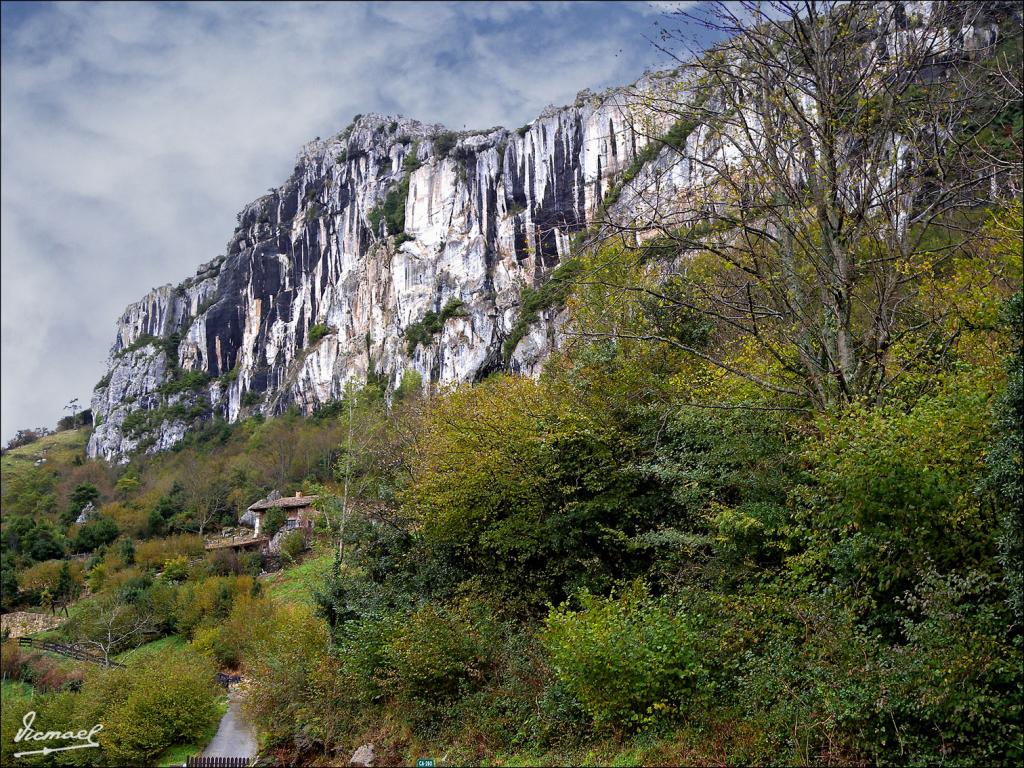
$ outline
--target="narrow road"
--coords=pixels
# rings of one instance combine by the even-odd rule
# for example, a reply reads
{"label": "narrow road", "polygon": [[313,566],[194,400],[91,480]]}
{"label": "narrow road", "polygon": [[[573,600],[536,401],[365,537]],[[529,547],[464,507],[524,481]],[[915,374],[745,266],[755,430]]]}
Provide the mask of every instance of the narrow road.
{"label": "narrow road", "polygon": [[230,757],[254,757],[258,749],[254,731],[242,717],[238,697],[233,691],[229,691],[229,709],[222,719],[214,738],[203,752],[203,756]]}

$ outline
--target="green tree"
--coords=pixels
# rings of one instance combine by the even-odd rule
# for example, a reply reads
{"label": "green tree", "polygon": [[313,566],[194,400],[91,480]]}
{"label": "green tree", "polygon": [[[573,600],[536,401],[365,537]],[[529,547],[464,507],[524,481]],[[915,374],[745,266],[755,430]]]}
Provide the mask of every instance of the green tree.
{"label": "green tree", "polygon": [[25,545],[31,558],[37,561],[49,560],[64,557],[65,549],[63,538],[48,521],[40,521],[26,537]]}
{"label": "green tree", "polygon": [[83,524],[77,531],[74,541],[74,549],[78,552],[89,552],[112,542],[117,538],[119,531],[116,523],[108,517],[97,517]]}
{"label": "green tree", "polygon": [[135,550],[134,543],[131,538],[123,538],[118,546],[117,550],[122,560],[126,566],[135,565]]}
{"label": "green tree", "polygon": [[148,528],[151,536],[160,536],[179,526],[185,512],[185,490],[183,485],[176,480],[168,492],[160,497],[150,512],[148,518]]}

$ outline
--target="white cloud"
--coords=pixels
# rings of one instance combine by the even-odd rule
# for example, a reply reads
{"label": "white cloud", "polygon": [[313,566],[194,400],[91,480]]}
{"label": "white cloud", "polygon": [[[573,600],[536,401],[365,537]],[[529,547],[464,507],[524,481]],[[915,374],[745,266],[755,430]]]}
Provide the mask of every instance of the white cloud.
{"label": "white cloud", "polygon": [[310,138],[339,131],[355,113],[384,110],[460,128],[527,123],[548,103],[567,103],[579,89],[629,82],[659,60],[640,35],[650,31],[649,4],[514,3],[272,4],[102,4],[4,5],[2,105],[2,426],[4,440],[22,426],[54,423],[70,397],[87,399],[102,371],[116,316],[151,287],[181,279],[223,249],[242,205],[286,179],[299,146]]}

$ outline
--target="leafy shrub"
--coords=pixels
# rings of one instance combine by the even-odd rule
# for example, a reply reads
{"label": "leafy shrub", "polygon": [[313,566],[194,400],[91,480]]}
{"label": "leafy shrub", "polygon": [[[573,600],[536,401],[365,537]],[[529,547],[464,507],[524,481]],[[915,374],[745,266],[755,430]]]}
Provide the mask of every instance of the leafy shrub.
{"label": "leafy shrub", "polygon": [[199,370],[193,370],[181,374],[170,379],[162,383],[158,388],[159,393],[166,396],[182,392],[202,389],[205,386],[210,382],[210,376],[205,371]]}
{"label": "leafy shrub", "polygon": [[784,762],[803,761],[818,755],[858,755],[875,764],[926,764],[937,755],[954,764],[1012,764],[1022,757],[1021,701],[1014,693],[1024,684],[1020,640],[1004,637],[1005,618],[990,595],[992,579],[976,572],[962,576],[940,577],[932,571],[905,599],[913,617],[902,620],[900,642],[891,643],[857,623],[856,614],[827,595],[792,595],[774,604],[765,636],[756,653],[745,655],[739,668],[737,700],[756,729],[763,753],[782,756]]}
{"label": "leafy shrub", "polygon": [[130,344],[115,354],[115,357],[121,357],[147,346],[161,347],[162,341],[160,338],[152,335],[143,334],[138,337]]}
{"label": "leafy shrub", "polygon": [[429,344],[433,336],[439,334],[443,329],[444,325],[449,319],[467,316],[464,302],[458,298],[452,297],[446,303],[439,313],[429,309],[422,319],[407,326],[404,332],[407,342],[407,348],[409,355],[413,354],[417,346]]}
{"label": "leafy shrub", "polygon": [[228,548],[211,551],[207,555],[208,569],[210,573],[221,576],[230,575],[237,575],[242,573],[239,554],[233,549]]}
{"label": "leafy shrub", "polygon": [[435,155],[438,159],[445,159],[456,145],[458,141],[458,134],[450,131],[445,131],[434,135],[432,139],[433,150]]}
{"label": "leafy shrub", "polygon": [[558,380],[539,383],[516,377],[493,376],[473,387],[463,387],[434,400],[422,426],[422,437],[410,459],[413,480],[402,492],[403,507],[414,517],[426,546],[439,549],[450,547],[460,565],[508,600],[537,607],[561,600],[583,585],[594,592],[608,589],[614,580],[649,566],[649,558],[630,545],[630,537],[650,524],[664,496],[639,476],[629,459],[636,447],[630,437],[619,430],[615,415],[598,388],[584,396],[561,385]]}
{"label": "leafy shrub", "polygon": [[419,142],[414,142],[405,155],[403,162],[403,171],[408,174],[412,173],[422,166],[422,162],[418,156]]}
{"label": "leafy shrub", "polygon": [[264,397],[264,393],[252,390],[248,390],[242,395],[241,404],[244,407],[253,407],[263,402]]}
{"label": "leafy shrub", "polygon": [[244,552],[238,557],[239,565],[239,573],[249,575],[254,577],[258,576],[262,569],[263,565],[263,556],[261,552],[257,551]]}
{"label": "leafy shrub", "polygon": [[247,598],[253,591],[253,579],[248,576],[226,576],[224,577],[211,577],[195,582],[186,582],[177,591],[175,609],[175,621],[180,632],[187,635],[200,625],[211,626],[227,618],[238,600]]}
{"label": "leafy shrub", "polygon": [[422,391],[422,377],[415,369],[409,369],[403,372],[400,384],[394,391],[393,396],[396,402],[400,402],[418,396]]}
{"label": "leafy shrub", "polygon": [[997,543],[999,550],[998,558],[1003,570],[1009,601],[1018,621],[1024,620],[1024,522],[1020,513],[1024,500],[1024,473],[1022,469],[1022,455],[1024,451],[1024,354],[1021,347],[1024,342],[1024,293],[1018,291],[1004,307],[1004,317],[1010,329],[1015,351],[1007,362],[1008,378],[1005,390],[1000,396],[996,406],[995,438],[986,460],[989,472],[987,484],[994,496],[997,507],[998,523]]}
{"label": "leafy shrub", "polygon": [[255,646],[266,640],[267,634],[274,631],[273,618],[275,609],[272,602],[247,595],[239,595],[235,601],[230,613],[224,622],[215,626],[200,626],[195,629],[192,639],[192,645],[198,651],[214,659],[220,666],[235,667],[246,658]]}
{"label": "leafy shrub", "polygon": [[425,605],[394,627],[383,649],[382,668],[377,672],[381,688],[406,707],[428,707],[432,704],[451,701],[467,688],[476,686],[483,678],[493,650],[496,628],[482,607],[465,602],[454,606]]}
{"label": "leafy shrub", "polygon": [[240,369],[237,363],[235,366],[221,374],[220,381],[226,385],[230,385],[237,380]]}
{"label": "leafy shrub", "polygon": [[171,648],[153,654],[126,668],[96,672],[87,679],[82,692],[82,709],[85,719],[105,724],[97,737],[105,753],[118,763],[139,765],[153,763],[155,757],[171,745],[193,743],[205,735],[217,721],[219,715],[213,663],[189,648]]}
{"label": "leafy shrub", "polygon": [[987,534],[995,523],[990,505],[983,504],[976,490],[985,478],[984,449],[988,438],[993,379],[976,371],[968,370],[939,378],[934,393],[920,398],[909,410],[896,406],[877,408],[854,407],[823,425],[823,439],[809,445],[805,456],[813,463],[813,486],[798,491],[809,507],[803,519],[808,548],[805,562],[816,578],[828,579],[891,633],[896,615],[895,598],[913,587],[918,575],[933,567],[945,573],[955,568],[993,568]]}
{"label": "leafy shrub", "polygon": [[54,559],[38,563],[18,573],[18,582],[19,588],[29,599],[37,599],[44,591],[48,591],[51,595],[56,595],[61,578],[62,571],[66,566],[75,585],[81,585],[84,580],[84,570],[83,563],[77,560],[67,561]]}
{"label": "leafy shrub", "polygon": [[286,521],[286,512],[280,507],[272,507],[264,512],[260,531],[261,535],[271,538],[283,527]]}
{"label": "leafy shrub", "polygon": [[164,563],[161,574],[161,578],[165,581],[173,583],[184,581],[188,575],[188,559],[183,555],[177,555],[167,559]]}
{"label": "leafy shrub", "polygon": [[254,724],[273,744],[290,738],[298,722],[305,722],[304,712],[308,711],[308,693],[317,683],[317,673],[324,663],[328,641],[328,632],[325,623],[313,614],[312,609],[304,605],[289,604],[276,606],[262,618],[249,623],[256,636],[246,659],[252,682],[243,706]]}
{"label": "leafy shrub", "polygon": [[281,555],[289,562],[296,562],[306,548],[305,534],[299,529],[285,535],[281,543]]}
{"label": "leafy shrub", "polygon": [[18,645],[16,639],[4,640],[0,646],[0,680],[23,680],[23,671],[27,663],[27,658]]}
{"label": "leafy shrub", "polygon": [[327,324],[318,323],[310,326],[308,334],[308,346],[314,345],[327,335],[333,331]]}
{"label": "leafy shrub", "polygon": [[37,692],[44,693],[51,693],[63,690],[75,690],[81,685],[84,676],[82,670],[69,670],[61,666],[54,659],[35,652],[26,658],[26,664],[21,671],[21,679],[25,682],[30,683]]}
{"label": "leafy shrub", "polygon": [[[3,476],[2,497],[5,532],[16,529],[19,537],[31,536],[31,529],[44,523],[44,518],[56,510],[56,479],[53,472],[35,467],[16,473],[7,472],[5,466]],[[7,539],[10,548],[26,552],[32,547],[26,542],[15,543]],[[11,526],[13,516],[17,516],[22,521],[17,525]]]}
{"label": "leafy shrub", "polygon": [[388,190],[382,203],[369,211],[367,215],[372,230],[375,235],[379,234],[381,221],[385,222],[386,232],[391,235],[398,235],[404,231],[405,223],[405,208],[409,190],[409,175],[407,172],[399,182]]}
{"label": "leafy shrub", "polygon": [[149,515],[144,506],[136,502],[115,502],[104,505],[103,514],[114,520],[122,534],[135,538],[143,536],[149,531]]}
{"label": "leafy shrub", "polygon": [[702,670],[696,651],[695,635],[685,616],[680,616],[667,599],[652,600],[641,582],[637,582],[620,595],[606,598],[583,594],[580,599],[581,609],[573,612],[564,606],[551,610],[547,618],[544,639],[557,678],[598,724],[634,728],[649,724],[661,716],[679,710],[693,694]]}

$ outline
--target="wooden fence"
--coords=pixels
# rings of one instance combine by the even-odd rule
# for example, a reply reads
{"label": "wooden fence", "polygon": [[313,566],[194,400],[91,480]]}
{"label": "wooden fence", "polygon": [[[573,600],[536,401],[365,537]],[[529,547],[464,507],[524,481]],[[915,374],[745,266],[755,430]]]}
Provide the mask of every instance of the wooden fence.
{"label": "wooden fence", "polygon": [[242,757],[196,756],[192,756],[187,759],[186,767],[191,768],[247,768],[250,764],[250,758]]}
{"label": "wooden fence", "polygon": [[39,640],[21,636],[18,640],[19,646],[30,647],[47,651],[78,660],[85,661],[107,667],[123,668],[125,666],[117,662],[107,660],[97,654],[91,653],[74,646],[48,641]]}

